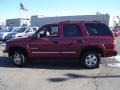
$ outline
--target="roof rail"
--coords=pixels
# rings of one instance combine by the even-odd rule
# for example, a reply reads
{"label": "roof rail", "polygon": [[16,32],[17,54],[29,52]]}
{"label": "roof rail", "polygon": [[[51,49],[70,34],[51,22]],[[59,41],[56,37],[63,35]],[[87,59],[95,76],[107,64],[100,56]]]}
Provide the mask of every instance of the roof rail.
{"label": "roof rail", "polygon": [[69,21],[62,21],[58,23],[70,22],[73,22],[71,21],[67,20]]}
{"label": "roof rail", "polygon": [[64,21],[58,23],[60,23],[71,22],[103,22],[101,21],[71,21],[67,20],[69,21]]}

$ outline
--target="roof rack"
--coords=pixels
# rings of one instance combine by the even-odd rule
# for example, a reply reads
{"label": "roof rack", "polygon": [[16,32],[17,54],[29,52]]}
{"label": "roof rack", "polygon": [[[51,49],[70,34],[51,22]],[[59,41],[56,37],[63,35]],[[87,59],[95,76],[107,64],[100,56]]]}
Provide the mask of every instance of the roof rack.
{"label": "roof rack", "polygon": [[70,22],[74,22],[72,21],[68,21],[70,20],[66,21],[62,21],[58,23]]}
{"label": "roof rack", "polygon": [[67,20],[69,21],[64,21],[58,23],[60,23],[71,22],[103,22],[101,21],[71,21]]}

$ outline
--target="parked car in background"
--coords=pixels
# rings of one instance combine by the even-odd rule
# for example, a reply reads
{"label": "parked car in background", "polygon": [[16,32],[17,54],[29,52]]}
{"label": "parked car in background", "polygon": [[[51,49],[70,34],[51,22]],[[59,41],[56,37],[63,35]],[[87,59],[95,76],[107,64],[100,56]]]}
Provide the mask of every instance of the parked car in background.
{"label": "parked car in background", "polygon": [[6,28],[2,28],[0,31],[0,41],[5,41],[5,38],[7,34],[13,31],[13,28],[5,27]]}
{"label": "parked car in background", "polygon": [[113,30],[112,30],[115,36],[116,37],[120,36],[120,26],[115,27]]}
{"label": "parked car in background", "polygon": [[0,31],[2,29],[1,25],[0,27]]}
{"label": "parked car in background", "polygon": [[114,29],[113,32],[115,37],[118,37],[120,35],[120,31],[116,29]]}
{"label": "parked car in background", "polygon": [[6,34],[5,40],[9,40],[14,38],[27,37],[31,35],[37,31],[37,27],[20,27],[22,28],[17,28],[12,31],[14,32],[12,32],[7,35]]}

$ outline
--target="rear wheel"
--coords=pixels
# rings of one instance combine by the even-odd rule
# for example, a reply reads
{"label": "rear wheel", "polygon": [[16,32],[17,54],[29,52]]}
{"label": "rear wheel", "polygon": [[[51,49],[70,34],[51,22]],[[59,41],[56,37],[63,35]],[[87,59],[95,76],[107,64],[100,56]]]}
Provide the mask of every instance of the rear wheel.
{"label": "rear wheel", "polygon": [[100,57],[98,53],[92,51],[90,52],[91,51],[84,53],[81,59],[82,59],[82,63],[86,68],[93,69],[99,67],[99,65]]}
{"label": "rear wheel", "polygon": [[12,55],[12,59],[13,63],[17,66],[22,66],[26,64],[27,62],[27,57],[24,52],[19,50],[15,50],[13,54]]}

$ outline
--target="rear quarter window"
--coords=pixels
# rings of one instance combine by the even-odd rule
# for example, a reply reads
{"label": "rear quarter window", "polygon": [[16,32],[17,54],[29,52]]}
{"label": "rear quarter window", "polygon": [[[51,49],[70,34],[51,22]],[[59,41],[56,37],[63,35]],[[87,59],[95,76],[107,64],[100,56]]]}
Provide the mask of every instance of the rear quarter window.
{"label": "rear quarter window", "polygon": [[113,36],[112,32],[108,26],[104,24],[100,23],[85,23],[85,26],[90,36]]}

